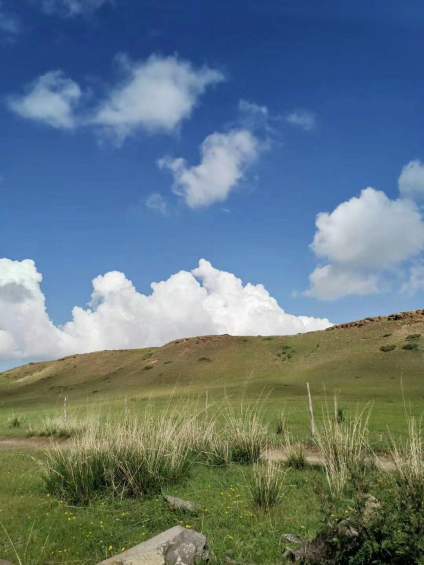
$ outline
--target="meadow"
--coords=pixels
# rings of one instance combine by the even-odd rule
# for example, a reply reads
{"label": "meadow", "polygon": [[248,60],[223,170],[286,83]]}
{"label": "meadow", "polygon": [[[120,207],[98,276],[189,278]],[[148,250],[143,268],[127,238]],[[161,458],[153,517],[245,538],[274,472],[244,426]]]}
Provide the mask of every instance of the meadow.
{"label": "meadow", "polygon": [[[336,549],[328,542],[334,563],[366,563],[376,556],[377,562],[418,563],[423,549],[416,540],[424,533],[422,520],[396,521],[401,514],[415,517],[422,514],[424,474],[422,431],[419,424],[424,403],[422,335],[423,321],[384,320],[360,326],[289,337],[234,338],[227,336],[181,340],[163,348],[82,355],[48,363],[32,364],[0,375],[0,556],[15,563],[96,563],[177,524],[203,532],[208,538],[216,563],[285,563],[284,554],[294,536],[311,540],[318,535],[327,540],[339,536],[340,524],[349,519],[358,537]],[[377,496],[381,509],[374,521],[376,527],[363,527],[365,495]],[[170,509],[164,498],[167,493],[195,503],[199,510],[193,514]],[[305,383],[311,388],[317,432],[312,438]],[[376,452],[391,459],[393,471],[380,471],[373,463]],[[384,531],[385,546],[380,543],[383,527],[378,521],[381,514],[392,516],[391,530],[396,536]],[[264,456],[270,449],[285,452],[280,462]],[[305,456],[311,451],[321,457],[319,466],[310,465]]]}

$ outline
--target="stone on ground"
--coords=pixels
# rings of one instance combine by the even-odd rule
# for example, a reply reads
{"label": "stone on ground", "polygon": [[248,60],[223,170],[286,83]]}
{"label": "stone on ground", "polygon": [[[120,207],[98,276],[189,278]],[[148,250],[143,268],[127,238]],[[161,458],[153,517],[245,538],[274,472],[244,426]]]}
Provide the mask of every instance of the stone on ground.
{"label": "stone on ground", "polygon": [[120,554],[101,562],[100,565],[193,565],[208,561],[209,555],[206,537],[203,535],[193,530],[186,529],[180,526],[176,526]]}

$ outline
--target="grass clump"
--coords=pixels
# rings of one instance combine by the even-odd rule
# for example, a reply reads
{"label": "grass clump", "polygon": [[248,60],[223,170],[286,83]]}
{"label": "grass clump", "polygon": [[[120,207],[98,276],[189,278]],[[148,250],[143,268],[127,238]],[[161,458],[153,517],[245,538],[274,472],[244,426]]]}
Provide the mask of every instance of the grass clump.
{"label": "grass clump", "polygon": [[286,451],[287,457],[286,462],[286,466],[293,469],[300,470],[304,469],[307,465],[304,446],[299,443],[292,443],[291,441],[286,443]]}
{"label": "grass clump", "polygon": [[262,422],[259,412],[256,407],[246,407],[242,406],[239,411],[228,410],[225,418],[224,435],[228,440],[231,461],[241,464],[250,464],[258,461],[262,453],[268,446],[268,431],[266,427]]}
{"label": "grass clump", "polygon": [[368,430],[369,410],[362,411],[352,418],[341,421],[336,417],[329,414],[328,409],[316,434],[316,443],[322,454],[327,481],[331,493],[335,496],[340,496],[351,476],[364,468],[369,451],[368,438]]}
{"label": "grass clump", "polygon": [[7,427],[10,429],[17,429],[22,427],[24,422],[23,418],[15,414],[13,414],[8,418],[7,423]]}
{"label": "grass clump", "polygon": [[418,344],[416,341],[410,341],[402,346],[402,348],[403,350],[416,351],[419,349]]}
{"label": "grass clump", "polygon": [[323,499],[323,526],[315,539],[306,547],[312,559],[305,559],[305,563],[349,563],[354,564],[371,563],[416,564],[424,562],[424,443],[422,429],[412,418],[409,422],[408,438],[401,444],[393,442],[391,453],[395,466],[395,473],[390,473],[374,470],[361,477],[351,477],[347,488],[341,497]]}
{"label": "grass clump", "polygon": [[149,414],[139,419],[128,419],[118,424],[109,422],[99,426],[93,426],[81,436],[75,439],[71,447],[55,446],[47,452],[44,480],[48,492],[76,504],[85,504],[98,495],[106,493],[118,497],[138,497],[158,493],[164,485],[176,482],[186,476],[192,461],[193,449],[193,421],[166,414],[156,417]]}
{"label": "grass clump", "polygon": [[267,509],[280,503],[283,497],[284,477],[284,473],[281,468],[277,463],[270,461],[255,463],[249,485],[250,493],[254,504],[260,508]]}
{"label": "grass clump", "polygon": [[391,344],[387,344],[389,345],[384,345],[380,347],[380,351],[385,352],[389,352],[395,350],[396,346],[397,345]]}
{"label": "grass clump", "polygon": [[407,335],[405,339],[408,341],[413,341],[418,340],[421,336],[421,334],[419,333],[413,333],[415,334],[411,334]]}
{"label": "grass clump", "polygon": [[67,439],[74,437],[83,433],[87,423],[74,417],[66,418],[62,416],[44,418],[38,426],[30,426],[27,433],[29,437],[37,436],[38,437],[49,437]]}

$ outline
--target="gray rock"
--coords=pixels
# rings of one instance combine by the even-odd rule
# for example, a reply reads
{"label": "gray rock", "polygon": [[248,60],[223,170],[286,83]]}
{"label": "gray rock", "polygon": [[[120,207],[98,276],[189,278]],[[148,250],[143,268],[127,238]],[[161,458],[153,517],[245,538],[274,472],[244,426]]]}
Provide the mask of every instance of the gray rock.
{"label": "gray rock", "polygon": [[209,555],[206,538],[204,535],[192,530],[186,530],[177,536],[175,540],[169,544],[165,552],[165,565],[192,565],[208,561]]}
{"label": "gray rock", "polygon": [[169,507],[173,510],[186,512],[195,514],[199,511],[198,507],[194,503],[190,501],[186,501],[177,497],[171,496],[166,494],[164,497]]}
{"label": "gray rock", "polygon": [[203,535],[193,530],[186,529],[180,526],[176,526],[120,554],[101,562],[99,565],[193,565],[207,561],[209,557],[206,537]]}
{"label": "gray rock", "polygon": [[7,560],[0,559],[0,565],[13,565],[13,563]]}
{"label": "gray rock", "polygon": [[303,540],[296,535],[295,534],[287,533],[282,535],[282,539],[284,539],[287,543],[294,544],[299,544],[304,543],[304,540]]}

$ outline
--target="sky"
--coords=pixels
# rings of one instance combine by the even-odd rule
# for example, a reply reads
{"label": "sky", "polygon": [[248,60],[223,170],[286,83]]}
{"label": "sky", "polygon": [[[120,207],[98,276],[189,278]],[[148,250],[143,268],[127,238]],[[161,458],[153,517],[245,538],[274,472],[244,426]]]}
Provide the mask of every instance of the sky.
{"label": "sky", "polygon": [[403,3],[393,0],[287,0],[214,2],[210,1],[77,0],[0,0],[0,280],[0,368],[92,350],[160,345],[175,338],[202,334],[289,334],[324,328],[335,323],[423,307],[424,285],[424,83],[421,73],[424,42],[424,7],[420,0]]}

